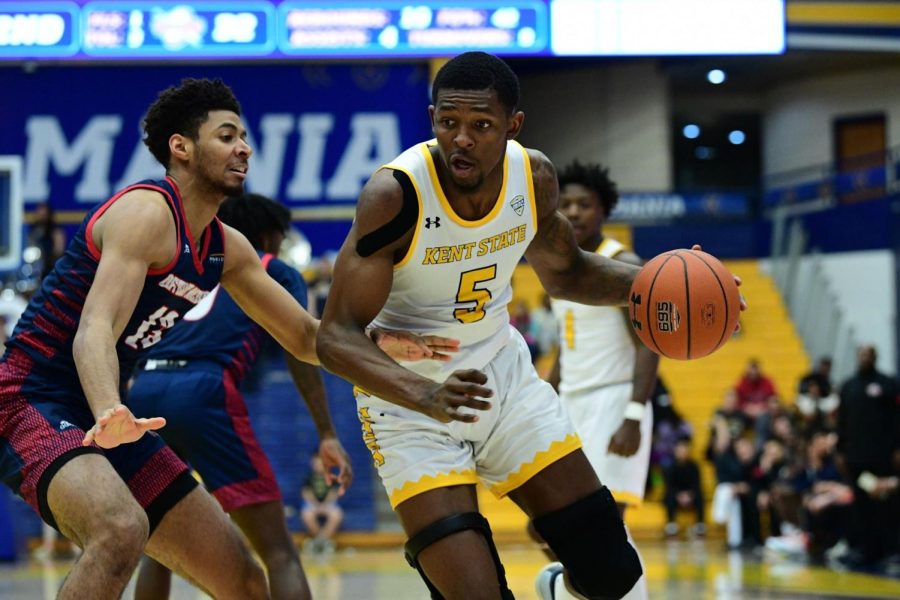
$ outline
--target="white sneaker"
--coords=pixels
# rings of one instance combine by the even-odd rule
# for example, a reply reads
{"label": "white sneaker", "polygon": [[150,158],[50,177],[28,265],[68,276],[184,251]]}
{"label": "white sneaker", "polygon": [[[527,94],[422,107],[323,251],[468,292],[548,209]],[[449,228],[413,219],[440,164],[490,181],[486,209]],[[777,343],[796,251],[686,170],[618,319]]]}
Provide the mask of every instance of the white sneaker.
{"label": "white sneaker", "polygon": [[563,576],[563,565],[559,562],[554,562],[546,565],[539,573],[535,582],[535,586],[537,594],[540,600],[555,600],[555,596],[556,582],[558,578]]}

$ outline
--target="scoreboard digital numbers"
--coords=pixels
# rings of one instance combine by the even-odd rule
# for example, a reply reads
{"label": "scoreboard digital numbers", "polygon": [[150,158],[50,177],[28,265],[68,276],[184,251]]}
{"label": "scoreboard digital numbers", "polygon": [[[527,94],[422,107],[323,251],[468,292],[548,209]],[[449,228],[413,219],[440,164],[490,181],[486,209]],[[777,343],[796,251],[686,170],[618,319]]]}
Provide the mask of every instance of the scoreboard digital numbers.
{"label": "scoreboard digital numbers", "polygon": [[396,0],[187,0],[0,0],[0,60],[131,60],[158,59],[378,58],[451,56],[474,48],[502,55],[579,55],[592,56],[727,53],[747,54],[784,51],[784,0],[422,0],[415,2]]}

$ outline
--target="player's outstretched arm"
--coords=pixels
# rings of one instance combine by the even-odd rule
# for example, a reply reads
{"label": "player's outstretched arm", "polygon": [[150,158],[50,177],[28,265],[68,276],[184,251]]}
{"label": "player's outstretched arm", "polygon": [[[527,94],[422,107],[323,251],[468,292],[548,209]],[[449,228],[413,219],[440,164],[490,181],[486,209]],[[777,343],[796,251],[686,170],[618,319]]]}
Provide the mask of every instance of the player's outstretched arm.
{"label": "player's outstretched arm", "polygon": [[177,249],[174,219],[162,195],[150,190],[141,189],[128,192],[111,205],[95,222],[91,231],[92,242],[101,253],[95,277],[85,301],[78,327],[73,340],[73,354],[80,381],[91,410],[98,422],[85,436],[85,445],[90,444],[92,440],[105,447],[112,447],[138,439],[146,429],[132,428],[133,423],[123,425],[119,392],[119,368],[116,346],[136,307],[149,268],[166,266],[171,261]]}
{"label": "player's outstretched arm", "polygon": [[315,339],[318,323],[297,301],[294,297],[267,273],[249,241],[241,234],[229,226],[225,226],[225,263],[221,283],[243,311],[272,335],[282,347],[299,360],[318,365],[318,359],[315,352]]}
{"label": "player's outstretched arm", "polygon": [[559,188],[555,168],[546,156],[535,150],[527,150],[531,161],[538,216],[538,229],[526,253],[526,258],[535,270],[544,288],[551,296],[589,305],[624,305],[627,301],[629,290],[639,267],[581,250],[577,245],[571,224],[558,210]]}
{"label": "player's outstretched arm", "polygon": [[333,280],[318,336],[318,350],[323,366],[383,399],[423,413],[443,421],[455,420],[474,421],[477,417],[457,411],[461,405],[483,410],[490,405],[476,398],[490,396],[490,391],[480,385],[487,381],[483,374],[472,371],[457,373],[443,384],[439,385],[400,366],[373,343],[366,334],[366,328],[386,303],[392,285],[395,260],[402,256],[411,242],[414,226],[398,227],[403,199],[401,187],[390,170],[384,169],[375,173],[363,190],[358,205],[356,218],[335,264]]}

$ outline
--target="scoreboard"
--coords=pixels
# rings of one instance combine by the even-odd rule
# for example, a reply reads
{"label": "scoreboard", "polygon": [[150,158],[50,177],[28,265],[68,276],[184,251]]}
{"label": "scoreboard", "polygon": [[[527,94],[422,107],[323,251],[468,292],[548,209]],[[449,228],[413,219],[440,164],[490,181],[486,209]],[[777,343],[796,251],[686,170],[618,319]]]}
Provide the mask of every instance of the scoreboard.
{"label": "scoreboard", "polygon": [[0,59],[17,61],[41,59],[73,60],[212,59],[327,58],[430,58],[478,49],[502,55],[558,55],[589,56],[695,54],[770,54],[784,51],[784,0],[422,0],[415,2],[396,0],[371,1],[359,0],[174,0],[0,0]]}

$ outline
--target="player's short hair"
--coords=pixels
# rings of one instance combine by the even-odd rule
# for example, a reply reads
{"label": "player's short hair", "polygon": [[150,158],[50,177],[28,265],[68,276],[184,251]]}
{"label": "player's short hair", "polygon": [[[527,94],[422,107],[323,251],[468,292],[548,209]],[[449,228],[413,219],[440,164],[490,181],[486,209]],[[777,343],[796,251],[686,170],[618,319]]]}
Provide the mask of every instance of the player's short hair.
{"label": "player's short hair", "polygon": [[231,89],[220,79],[202,79],[184,78],[178,86],[172,86],[161,92],[156,100],[149,108],[143,122],[145,136],[143,141],[153,155],[164,167],[168,168],[170,159],[169,140],[173,134],[182,134],[196,141],[200,126],[207,120],[209,111],[220,110],[228,110],[240,115],[241,107]]}
{"label": "player's short hair", "polygon": [[228,198],[223,202],[218,211],[218,218],[224,223],[234,228],[244,235],[256,249],[260,249],[263,245],[266,236],[273,233],[286,234],[290,227],[291,219],[290,211],[283,205],[263,195],[249,193],[238,196]]}
{"label": "player's short hair", "polygon": [[466,52],[451,59],[440,68],[432,85],[432,103],[436,102],[440,90],[445,89],[468,90],[494,90],[499,100],[510,115],[515,111],[519,103],[520,89],[518,77],[504,61],[493,55],[482,52]]}
{"label": "player's short hair", "polygon": [[608,169],[599,164],[582,164],[576,160],[564,168],[558,175],[559,188],[569,184],[580,184],[593,191],[599,198],[605,217],[609,217],[619,200],[619,196],[616,183],[611,180],[608,174]]}

